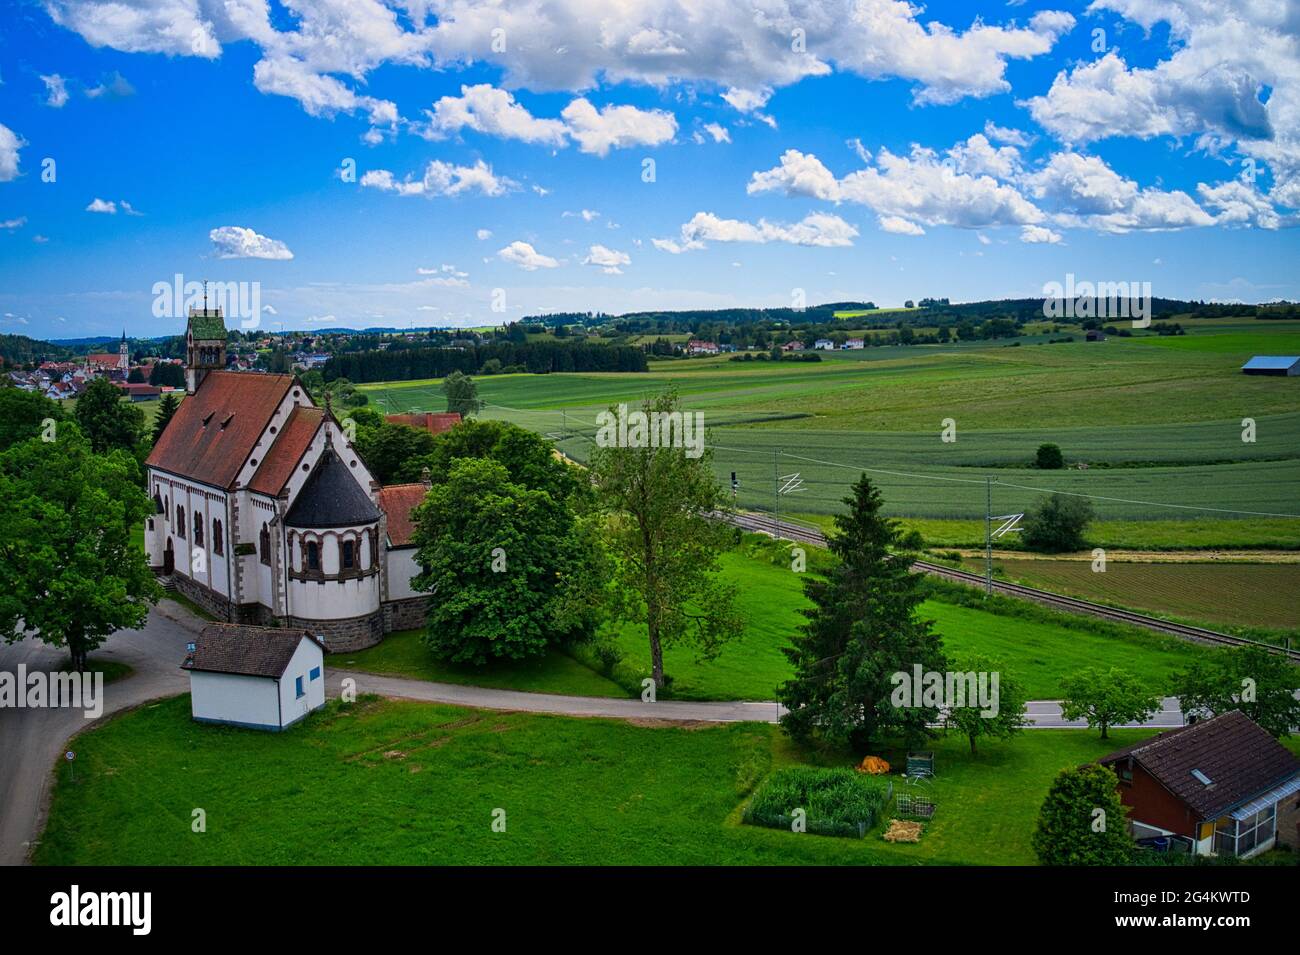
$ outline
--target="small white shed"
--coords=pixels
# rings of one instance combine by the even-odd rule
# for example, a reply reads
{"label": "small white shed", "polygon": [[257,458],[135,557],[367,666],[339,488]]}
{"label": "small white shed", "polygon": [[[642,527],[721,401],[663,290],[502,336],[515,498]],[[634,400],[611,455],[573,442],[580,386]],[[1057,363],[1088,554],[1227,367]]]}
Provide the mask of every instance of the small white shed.
{"label": "small white shed", "polygon": [[188,654],[181,667],[190,673],[193,718],[199,721],[278,731],[290,726],[324,704],[323,645],[319,639],[304,629],[290,630],[217,623],[206,625],[194,643],[187,646]]}

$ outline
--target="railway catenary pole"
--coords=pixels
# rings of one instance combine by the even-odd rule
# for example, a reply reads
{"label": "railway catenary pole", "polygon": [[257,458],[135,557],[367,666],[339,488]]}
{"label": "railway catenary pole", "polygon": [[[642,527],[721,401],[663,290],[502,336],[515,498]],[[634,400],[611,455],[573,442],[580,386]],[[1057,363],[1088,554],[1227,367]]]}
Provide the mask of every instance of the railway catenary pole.
{"label": "railway catenary pole", "polygon": [[992,539],[991,532],[991,478],[986,477],[986,576],[986,597],[992,595],[992,550],[991,543]]}
{"label": "railway catenary pole", "polygon": [[779,459],[780,451],[779,446],[773,449],[774,503],[775,537],[777,541],[781,541],[781,527],[779,514],[780,496]]}

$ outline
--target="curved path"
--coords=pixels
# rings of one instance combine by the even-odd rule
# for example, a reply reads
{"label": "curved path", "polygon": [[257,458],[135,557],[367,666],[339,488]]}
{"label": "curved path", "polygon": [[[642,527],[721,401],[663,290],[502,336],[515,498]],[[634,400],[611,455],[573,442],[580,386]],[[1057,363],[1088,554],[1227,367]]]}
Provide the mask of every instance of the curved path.
{"label": "curved path", "polygon": [[[327,694],[337,698],[344,679],[354,680],[357,693],[486,709],[675,723],[758,721],[775,724],[784,710],[777,702],[724,701],[720,702],[660,701],[558,695],[449,684],[327,667]],[[73,736],[96,724],[79,710],[0,708],[0,865],[22,865],[44,825],[54,767]],[[164,600],[153,610],[142,630],[115,633],[94,656],[129,665],[134,673],[105,687],[102,717],[154,700],[188,692],[188,679],[179,667],[188,641],[205,623],[174,601]],[[67,655],[31,639],[0,648],[0,669],[14,672],[20,663],[30,671],[56,669]],[[1063,721],[1057,701],[1033,701],[1028,704],[1029,728],[1076,728],[1085,723]],[[1154,728],[1181,727],[1183,720],[1176,698],[1166,698],[1154,719],[1139,725]]]}

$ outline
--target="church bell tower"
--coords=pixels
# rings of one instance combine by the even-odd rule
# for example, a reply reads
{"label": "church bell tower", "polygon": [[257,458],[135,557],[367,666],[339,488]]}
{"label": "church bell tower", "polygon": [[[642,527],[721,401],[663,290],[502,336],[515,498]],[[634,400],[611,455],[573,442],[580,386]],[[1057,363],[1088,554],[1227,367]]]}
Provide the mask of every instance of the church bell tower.
{"label": "church bell tower", "polygon": [[196,392],[208,372],[222,370],[226,367],[226,331],[220,307],[207,308],[206,295],[203,309],[189,308],[186,335],[186,381],[187,393],[192,395]]}

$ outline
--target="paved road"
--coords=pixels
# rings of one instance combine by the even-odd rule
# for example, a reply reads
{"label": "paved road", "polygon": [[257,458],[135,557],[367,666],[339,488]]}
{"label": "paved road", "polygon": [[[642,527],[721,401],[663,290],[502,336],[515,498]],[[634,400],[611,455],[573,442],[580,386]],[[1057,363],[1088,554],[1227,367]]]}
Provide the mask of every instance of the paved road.
{"label": "paved road", "polygon": [[[356,692],[479,708],[576,716],[679,722],[777,721],[784,709],[776,702],[702,702],[666,701],[645,704],[642,700],[554,695],[439,683],[339,669],[327,668],[327,694],[338,696],[344,678],[356,680]],[[79,709],[0,709],[0,865],[23,864],[32,841],[43,828],[52,769],[71,736],[94,724]],[[151,700],[188,692],[188,680],[179,667],[187,642],[203,623],[173,601],[164,601],[152,612],[143,630],[116,633],[94,656],[131,665],[134,674],[105,687],[104,716]],[[14,671],[21,662],[30,670],[50,670],[66,660],[65,654],[31,639],[0,649],[0,670]],[[1056,701],[1035,701],[1027,704],[1031,728],[1083,727],[1085,723],[1064,721]],[[1166,698],[1159,713],[1145,726],[1170,727],[1183,725],[1176,698]]]}
{"label": "paved road", "polygon": [[[94,724],[81,710],[48,708],[34,709],[0,708],[0,865],[23,864],[30,843],[43,828],[52,769],[71,736]],[[188,680],[179,668],[190,633],[191,619],[179,605],[165,600],[151,614],[143,630],[117,632],[94,654],[95,658],[131,665],[135,673],[105,686],[103,716],[152,700],[188,691]],[[18,664],[25,664],[28,672],[52,670],[65,662],[68,654],[31,638],[0,648],[0,670],[15,672]]]}

